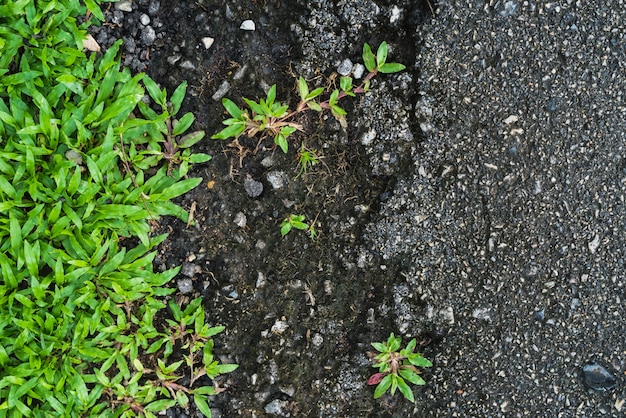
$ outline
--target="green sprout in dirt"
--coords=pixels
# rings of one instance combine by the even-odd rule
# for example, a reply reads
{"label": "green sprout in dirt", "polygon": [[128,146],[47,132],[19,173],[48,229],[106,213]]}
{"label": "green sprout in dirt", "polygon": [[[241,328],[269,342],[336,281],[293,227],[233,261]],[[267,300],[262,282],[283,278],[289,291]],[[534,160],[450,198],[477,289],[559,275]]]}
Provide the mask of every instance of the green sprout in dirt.
{"label": "green sprout in dirt", "polygon": [[305,222],[307,216],[303,215],[299,215],[291,214],[282,221],[281,226],[281,236],[283,237],[289,233],[293,229],[307,231],[310,237],[313,241],[317,236],[317,232],[314,227],[312,222],[309,226],[309,224]]}
{"label": "green sprout in dirt", "polygon": [[317,151],[318,150],[306,148],[303,142],[299,151],[298,152],[298,159],[299,171],[296,177],[297,178],[319,163],[322,157],[318,156]]}
{"label": "green sprout in dirt", "polygon": [[340,100],[347,96],[353,97],[357,94],[363,94],[369,91],[371,79],[379,73],[395,73],[403,70],[405,66],[400,63],[387,63],[388,44],[383,41],[378,48],[375,56],[368,44],[364,44],[363,51],[363,60],[368,73],[361,84],[354,86],[352,77],[346,76],[340,78],[340,88],[331,91],[327,100],[320,101],[320,97],[326,90],[321,87],[316,88],[311,91],[305,79],[300,76],[297,88],[301,99],[294,110],[290,110],[288,105],[276,101],[276,84],[270,88],[265,99],[261,99],[257,102],[243,97],[243,99],[250,111],[242,109],[230,99],[224,98],[221,102],[231,117],[222,121],[226,128],[211,137],[214,139],[225,139],[232,138],[237,139],[243,132],[250,138],[261,135],[257,148],[267,136],[273,137],[275,145],[279,146],[284,153],[288,152],[288,137],[298,130],[302,130],[302,125],[297,122],[297,117],[300,113],[310,110],[321,112],[327,109],[337,119],[343,128],[347,127],[346,117],[347,113],[339,104]]}
{"label": "green sprout in dirt", "polygon": [[419,367],[431,367],[432,363],[420,354],[412,352],[416,346],[416,339],[412,339],[408,344],[406,348],[398,351],[401,345],[401,337],[395,337],[392,332],[386,342],[382,343],[372,343],[372,346],[379,352],[378,354],[370,353],[373,358],[374,363],[373,367],[378,368],[379,372],[371,376],[368,380],[368,385],[377,385],[374,394],[374,398],[379,398],[390,389],[392,396],[398,389],[406,399],[412,402],[415,401],[413,393],[411,389],[406,382],[407,381],[416,385],[424,385],[425,381],[419,376],[420,372]]}

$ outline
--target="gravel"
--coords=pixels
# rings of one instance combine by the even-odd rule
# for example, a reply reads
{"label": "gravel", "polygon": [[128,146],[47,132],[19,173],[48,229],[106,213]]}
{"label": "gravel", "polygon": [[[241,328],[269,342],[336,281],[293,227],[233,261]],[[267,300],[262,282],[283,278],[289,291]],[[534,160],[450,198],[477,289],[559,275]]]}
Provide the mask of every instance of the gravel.
{"label": "gravel", "polygon": [[[434,367],[414,416],[620,416],[626,393],[622,376],[626,369],[626,340],[623,333],[626,208],[623,201],[626,177],[624,92],[626,88],[625,58],[626,9],[623,1],[559,1],[555,2],[452,0],[438,2],[437,18],[416,30],[424,45],[414,62],[420,74],[414,115],[425,138],[417,151],[405,147],[402,137],[390,143],[375,136],[367,146],[374,156],[378,149],[399,147],[410,152],[410,169],[400,175],[390,198],[383,203],[378,221],[368,229],[374,251],[389,262],[404,262],[406,286],[394,286],[396,304],[391,308],[397,328],[418,333],[426,324],[406,316],[409,308],[414,316],[430,318],[432,328],[441,330],[445,337],[434,348]],[[585,382],[594,381],[608,393],[602,396],[585,387]],[[390,169],[372,157],[373,169],[384,173]],[[454,322],[446,322],[446,313],[453,313]]]}

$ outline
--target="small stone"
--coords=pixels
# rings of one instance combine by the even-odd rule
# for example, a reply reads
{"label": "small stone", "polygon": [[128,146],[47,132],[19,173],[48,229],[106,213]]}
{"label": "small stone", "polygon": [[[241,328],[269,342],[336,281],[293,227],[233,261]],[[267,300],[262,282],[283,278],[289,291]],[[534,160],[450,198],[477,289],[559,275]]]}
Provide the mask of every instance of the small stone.
{"label": "small stone", "polygon": [[295,395],[296,389],[294,386],[290,385],[281,385],[280,387],[279,385],[279,390],[283,393],[290,397],[292,397]]}
{"label": "small stone", "polygon": [[314,346],[319,347],[323,344],[324,338],[319,333],[315,333],[312,338],[311,341]]}
{"label": "small stone", "polygon": [[217,101],[221,100],[226,94],[229,91],[230,87],[230,83],[226,80],[222,82],[222,83],[218,89],[212,96],[212,100]]}
{"label": "small stone", "polygon": [[240,29],[248,31],[255,31],[255,25],[254,21],[250,20],[246,20],[242,22],[240,26]]}
{"label": "small stone", "polygon": [[235,217],[233,221],[235,224],[241,228],[245,228],[246,227],[247,219],[246,215],[241,212],[238,212],[235,216]]}
{"label": "small stone", "polygon": [[194,70],[195,68],[194,64],[190,61],[188,60],[184,60],[180,65],[181,68],[188,70]]}
{"label": "small stone", "polygon": [[114,5],[115,9],[125,12],[132,12],[132,0],[121,0]]}
{"label": "small stone", "polygon": [[615,377],[602,366],[596,363],[589,364],[586,364],[583,368],[584,383],[589,388],[599,392],[605,392],[614,388],[617,384]]}
{"label": "small stone", "polygon": [[273,159],[271,156],[267,156],[261,161],[261,165],[266,168],[267,168],[271,167],[274,163]]}
{"label": "small stone", "polygon": [[140,16],[140,20],[141,24],[145,26],[149,25],[151,21],[150,17],[146,14],[145,13]]}
{"label": "small stone", "polygon": [[275,334],[280,334],[284,333],[289,326],[286,321],[279,320],[275,322],[275,323],[271,328],[271,332]]}
{"label": "small stone", "polygon": [[180,272],[183,275],[187,277],[192,278],[198,273],[202,272],[202,268],[196,264],[188,262],[184,262],[182,265]]}
{"label": "small stone", "polygon": [[192,292],[193,290],[193,284],[192,280],[187,278],[188,279],[179,279],[177,282],[178,287],[179,291],[183,294],[187,294]]}
{"label": "small stone", "polygon": [[253,178],[248,175],[245,180],[244,183],[244,187],[246,192],[250,197],[255,198],[261,195],[263,191],[263,185],[262,183],[255,180]]}
{"label": "small stone", "polygon": [[210,37],[203,37],[202,40],[203,46],[204,44],[205,49],[209,49],[213,44],[214,42],[214,38]]}
{"label": "small stone", "polygon": [[338,67],[337,70],[338,73],[343,76],[347,76],[352,72],[353,64],[351,60],[349,59],[344,59]]}
{"label": "small stone", "polygon": [[519,117],[515,115],[512,115],[503,120],[503,123],[508,125],[518,121]]}
{"label": "small stone", "polygon": [[154,1],[151,1],[148,7],[148,14],[152,16],[156,15],[158,12],[160,8],[160,1],[156,0],[152,0]]}
{"label": "small stone", "polygon": [[272,171],[267,174],[267,179],[268,181],[274,189],[281,189],[279,188],[285,187],[284,186],[286,182],[286,177],[284,172],[280,171]]}
{"label": "small stone", "polygon": [[288,401],[284,401],[282,400],[276,399],[266,405],[264,409],[267,414],[281,416],[285,416],[286,409],[289,403]]}
{"label": "small stone", "polygon": [[596,252],[599,247],[600,243],[600,236],[598,235],[597,234],[594,238],[588,245],[590,251],[593,255]]}
{"label": "small stone", "polygon": [[153,45],[156,39],[156,34],[154,29],[150,26],[146,26],[142,31],[141,35],[141,39],[144,44],[144,45],[149,46]]}
{"label": "small stone", "polygon": [[256,288],[262,288],[266,285],[267,281],[265,276],[262,272],[258,272],[258,274],[256,284]]}
{"label": "small stone", "polygon": [[353,77],[356,79],[360,79],[363,75],[365,71],[365,66],[359,63],[358,63],[354,66],[353,73]]}

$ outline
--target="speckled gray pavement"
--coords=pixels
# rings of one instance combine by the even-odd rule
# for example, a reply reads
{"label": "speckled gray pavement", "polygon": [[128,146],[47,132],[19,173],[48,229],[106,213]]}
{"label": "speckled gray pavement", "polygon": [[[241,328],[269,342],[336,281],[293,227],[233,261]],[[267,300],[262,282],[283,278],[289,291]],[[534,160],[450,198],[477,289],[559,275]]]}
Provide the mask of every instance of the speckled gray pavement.
{"label": "speckled gray pavement", "polygon": [[[424,318],[447,333],[442,340],[427,348],[435,365],[427,375],[428,385],[414,409],[415,416],[506,417],[626,417],[626,313],[625,304],[626,258],[626,104],[626,2],[589,0],[531,1],[439,0],[437,16],[417,30],[424,43],[416,63],[421,72],[416,111],[425,139],[413,155],[414,165],[398,182],[392,197],[383,203],[380,221],[369,230],[374,248],[388,260],[405,260],[406,282],[395,287],[395,304],[390,309],[399,330],[407,335],[423,326]],[[588,389],[583,382],[582,367],[596,361],[616,378],[616,387],[603,393]]]}

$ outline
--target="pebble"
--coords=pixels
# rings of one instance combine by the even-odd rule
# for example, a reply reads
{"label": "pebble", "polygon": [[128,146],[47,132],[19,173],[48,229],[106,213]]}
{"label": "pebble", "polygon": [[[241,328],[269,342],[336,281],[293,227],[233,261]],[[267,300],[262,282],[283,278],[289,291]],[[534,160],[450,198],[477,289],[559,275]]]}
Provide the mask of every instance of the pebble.
{"label": "pebble", "polygon": [[347,76],[352,72],[353,64],[351,60],[349,59],[344,59],[338,67],[337,70],[338,73],[343,76]]}
{"label": "pebble", "polygon": [[156,15],[158,12],[160,8],[160,1],[156,0],[152,0],[154,1],[151,1],[148,7],[148,14],[152,16]]}
{"label": "pebble", "polygon": [[262,194],[263,190],[263,185],[262,183],[255,180],[251,177],[248,175],[245,180],[244,183],[244,187],[246,192],[250,197],[254,198],[258,197]]}
{"label": "pebble", "polygon": [[353,77],[356,79],[360,79],[363,75],[365,71],[365,66],[359,63],[357,63],[354,67],[353,73]]}
{"label": "pebble", "polygon": [[177,282],[178,287],[179,291],[183,294],[187,294],[192,292],[193,290],[193,283],[191,279],[187,278],[188,279],[179,279]]}
{"label": "pebble", "polygon": [[235,224],[241,228],[245,228],[246,227],[247,219],[246,215],[241,212],[238,212],[235,216],[235,217],[233,221]]}
{"label": "pebble", "polygon": [[266,405],[264,409],[267,414],[281,416],[285,416],[286,409],[289,403],[288,401],[284,401],[282,400],[276,399]]}
{"label": "pebble", "polygon": [[616,378],[602,366],[596,363],[589,364],[586,364],[583,368],[584,383],[589,388],[599,392],[605,392],[613,389],[616,385]]}
{"label": "pebble", "polygon": [[143,43],[147,46],[153,45],[156,39],[156,34],[154,30],[151,26],[146,26],[142,31],[141,35],[141,39]]}
{"label": "pebble", "polygon": [[240,29],[248,31],[255,31],[255,25],[254,21],[250,20],[245,20],[241,23],[240,28]]}
{"label": "pebble", "polygon": [[217,101],[221,100],[229,90],[230,88],[230,84],[229,82],[225,80],[220,86],[216,92],[212,95],[212,100]]}
{"label": "pebble", "polygon": [[280,334],[284,333],[289,326],[286,321],[279,320],[275,322],[275,323],[271,328],[271,332],[275,334]]}
{"label": "pebble", "polygon": [[595,235],[594,239],[590,242],[589,242],[588,246],[591,253],[593,254],[596,252],[600,245],[600,237],[599,235]]}
{"label": "pebble", "polygon": [[202,42],[206,50],[207,49],[208,49],[212,46],[214,42],[214,38],[210,37],[204,37],[203,39],[202,37]]}
{"label": "pebble", "polygon": [[142,25],[146,26],[150,24],[151,20],[149,16],[146,14],[142,14],[140,17],[140,21]]}
{"label": "pebble", "polygon": [[132,12],[132,0],[122,0],[115,4],[115,9],[126,12]]}
{"label": "pebble", "polygon": [[267,179],[268,181],[274,189],[279,189],[281,188],[285,185],[286,181],[286,177],[284,172],[280,171],[272,171],[267,174]]}

